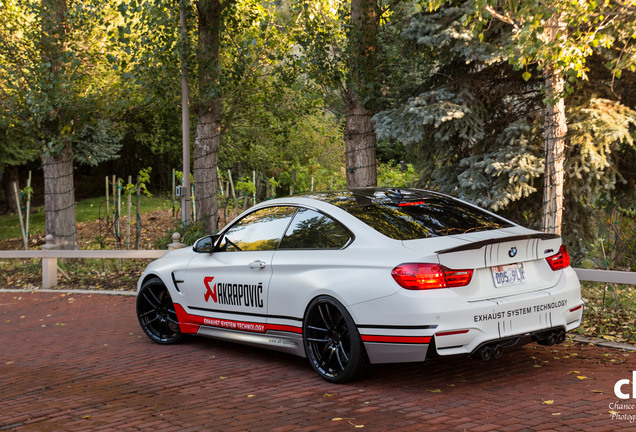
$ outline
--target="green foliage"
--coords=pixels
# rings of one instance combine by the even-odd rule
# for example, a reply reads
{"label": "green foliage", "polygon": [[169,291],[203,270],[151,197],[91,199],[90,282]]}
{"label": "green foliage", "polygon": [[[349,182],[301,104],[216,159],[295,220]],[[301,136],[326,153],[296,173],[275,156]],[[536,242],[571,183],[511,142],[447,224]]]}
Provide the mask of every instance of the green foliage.
{"label": "green foliage", "polygon": [[[541,75],[530,63],[524,68],[532,75],[529,79],[510,65],[509,43],[512,28],[499,21],[493,21],[478,34],[471,34],[464,25],[474,12],[468,3],[463,7],[447,7],[433,13],[416,15],[403,33],[404,37],[417,43],[422,51],[432,53],[437,61],[436,73],[411,84],[411,92],[418,96],[408,96],[374,117],[379,138],[405,144],[409,150],[417,155],[417,168],[422,171],[420,184],[448,193],[497,211],[526,225],[536,226],[540,216],[543,181],[543,100]],[[611,72],[604,68],[605,58],[598,55],[587,60],[587,76],[594,82],[571,81],[575,93],[565,100],[570,121],[566,159],[566,240],[576,256],[583,257],[596,238],[605,204],[620,196],[634,198],[633,188],[636,154],[633,142],[636,100],[628,94],[636,79],[633,74],[624,73],[621,81],[612,81]]]}
{"label": "green foliage", "polygon": [[390,162],[385,164],[379,164],[378,169],[378,186],[383,187],[412,187],[418,183],[419,177],[412,164],[407,164],[404,170],[397,166],[396,166],[394,162]]}
{"label": "green foliage", "polygon": [[566,92],[573,92],[577,79],[587,79],[590,68],[588,61],[594,54],[601,53],[609,59],[607,65],[611,68],[613,76],[620,76],[624,69],[635,71],[634,60],[636,56],[636,50],[631,43],[636,30],[636,11],[629,5],[618,2],[588,2],[566,1],[558,2],[558,8],[552,2],[476,0],[473,4],[472,15],[466,15],[463,21],[472,28],[476,35],[485,33],[494,20],[506,23],[510,28],[509,37],[503,47],[511,65],[519,70],[526,70],[523,79],[528,79],[528,65],[537,65],[540,69],[549,66],[569,77],[566,83]]}
{"label": "green foliage", "polygon": [[[152,167],[148,167],[140,170],[138,174],[139,186],[139,192],[144,195],[150,198],[152,195],[148,189],[147,184],[150,183],[150,174],[152,170]],[[137,183],[127,183],[123,188],[123,193],[133,193],[136,191]]]}
{"label": "green foliage", "polygon": [[333,170],[323,166],[315,159],[310,160],[302,164],[296,158],[293,163],[289,164],[286,170],[280,173],[278,179],[280,184],[281,194],[287,194],[291,192],[292,178],[292,172],[295,171],[296,179],[294,183],[294,189],[296,193],[308,192],[312,190],[319,190],[342,189],[346,188],[346,180],[344,168]]}
{"label": "green foliage", "polygon": [[245,196],[249,196],[253,195],[256,191],[256,187],[252,180],[246,177],[244,177],[236,183],[236,190]]}
{"label": "green foliage", "polygon": [[55,155],[69,142],[91,141],[106,152],[100,159],[111,157],[117,152],[117,134],[106,134],[106,123],[100,123],[100,119],[107,119],[112,111],[112,107],[108,102],[117,89],[116,77],[104,65],[106,58],[105,53],[115,49],[108,38],[114,26],[110,20],[113,16],[112,5],[94,1],[76,2],[61,12],[63,25],[52,19],[51,2],[30,0],[14,0],[4,4],[3,19],[6,23],[0,30],[0,74],[3,117],[0,127],[11,139],[7,142],[18,142],[34,151],[43,151],[45,155]]}
{"label": "green foliage", "polygon": [[154,248],[163,250],[168,249],[168,245],[173,242],[172,236],[176,231],[181,235],[180,242],[188,246],[192,246],[198,239],[211,234],[205,230],[205,229],[201,223],[192,223],[185,226],[180,222],[175,224],[174,228],[168,230],[163,237],[158,238],[154,243]]}
{"label": "green foliage", "polygon": [[615,100],[592,97],[578,105],[568,110],[570,141],[572,149],[568,164],[568,181],[575,183],[569,186],[578,192],[583,200],[593,203],[602,198],[606,200],[611,200],[611,191],[615,189],[617,183],[625,181],[619,169],[618,160],[621,148],[634,148],[634,130],[636,126],[636,111]]}
{"label": "green foliage", "polygon": [[119,158],[119,152],[122,146],[120,142],[124,134],[108,119],[100,119],[94,124],[85,124],[81,130],[73,138],[73,155],[74,161],[92,166],[96,166],[102,162]]}

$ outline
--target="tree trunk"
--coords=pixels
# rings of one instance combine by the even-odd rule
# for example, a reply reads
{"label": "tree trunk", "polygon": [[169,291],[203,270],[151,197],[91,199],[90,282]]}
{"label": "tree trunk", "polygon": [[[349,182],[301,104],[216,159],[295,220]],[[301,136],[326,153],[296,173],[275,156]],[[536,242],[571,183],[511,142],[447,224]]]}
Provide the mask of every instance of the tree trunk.
{"label": "tree trunk", "polygon": [[[543,218],[542,227],[545,232],[560,234],[562,230],[563,208],[564,174],[564,159],[565,137],[567,130],[564,101],[561,96],[553,106],[549,101],[546,107],[545,122],[545,139],[544,148],[545,156],[543,210]],[[558,73],[554,73],[550,68],[546,68],[545,84],[547,89],[548,97],[563,90],[564,80]]]}
{"label": "tree trunk", "polygon": [[58,249],[78,249],[78,239],[76,223],[74,190],[72,149],[68,143],[57,156],[43,156],[44,189],[46,234],[52,234]]}
{"label": "tree trunk", "polygon": [[216,232],[218,211],[218,184],[217,177],[218,155],[220,144],[220,116],[215,112],[207,112],[199,115],[194,146],[194,168],[195,200],[197,211],[197,218],[204,226],[206,230],[211,233]]}
{"label": "tree trunk", "polygon": [[369,187],[377,185],[376,150],[376,137],[373,124],[371,120],[372,113],[365,109],[352,94],[350,96],[347,105],[345,124],[345,143],[346,153],[345,153],[347,188]]}
{"label": "tree trunk", "polygon": [[377,43],[377,0],[351,0],[351,29],[348,36],[351,55],[352,57],[349,66],[349,81],[346,97],[345,144],[346,152],[345,156],[347,183],[347,188],[377,186],[376,149],[376,137],[371,117],[374,113],[367,108],[368,104],[376,101],[377,71],[376,59]]}
{"label": "tree trunk", "polygon": [[[565,83],[562,71],[550,63],[544,67],[544,82],[546,89],[546,106],[544,130],[545,139],[544,146],[545,161],[544,166],[544,185],[543,206],[542,229],[547,232],[561,235],[563,214],[564,168],[564,160],[565,138],[567,131],[567,125],[563,95]],[[555,15],[548,22],[544,36],[548,41],[555,41],[559,38],[565,37],[566,28],[560,21],[559,16]]]}
{"label": "tree trunk", "polygon": [[62,108],[57,104],[66,90],[61,85],[62,81],[63,55],[65,49],[67,24],[66,19],[67,6],[65,0],[42,0],[42,37],[41,42],[43,62],[49,62],[51,66],[48,85],[48,97],[52,102],[52,109],[48,118],[41,127],[41,139],[45,142],[57,143],[54,149],[43,149],[42,156],[44,180],[45,219],[46,233],[52,235],[54,243],[61,249],[78,249],[78,240],[76,220],[73,174],[73,155],[71,145],[60,136],[60,123],[64,117]]}
{"label": "tree trunk", "polygon": [[182,185],[186,193],[182,193],[182,221],[183,227],[191,221],[191,199],[190,174],[191,170],[190,157],[190,121],[189,98],[188,73],[187,62],[187,47],[189,43],[188,37],[185,0],[179,0],[179,6],[181,31],[180,46],[181,78],[182,121],[182,140],[183,170]]}
{"label": "tree trunk", "polygon": [[218,209],[218,186],[217,177],[218,155],[221,139],[221,101],[219,81],[219,60],[221,17],[221,4],[219,0],[200,0],[197,6],[199,15],[199,43],[198,47],[199,73],[199,101],[197,105],[198,121],[194,146],[194,159],[193,164],[195,192],[195,203],[197,211],[197,219],[202,223],[208,232],[214,233],[217,229]]}

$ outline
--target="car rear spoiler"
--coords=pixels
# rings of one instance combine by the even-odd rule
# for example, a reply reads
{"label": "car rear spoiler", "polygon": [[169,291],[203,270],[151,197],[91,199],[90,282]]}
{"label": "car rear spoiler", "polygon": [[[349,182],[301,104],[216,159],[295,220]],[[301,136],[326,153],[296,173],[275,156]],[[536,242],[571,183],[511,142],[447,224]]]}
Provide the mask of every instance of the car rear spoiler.
{"label": "car rear spoiler", "polygon": [[436,251],[435,254],[443,254],[455,252],[479,249],[487,245],[515,241],[533,239],[549,240],[561,237],[559,235],[550,233],[533,233],[535,234],[530,234],[504,237],[488,239],[474,242],[446,249]]}

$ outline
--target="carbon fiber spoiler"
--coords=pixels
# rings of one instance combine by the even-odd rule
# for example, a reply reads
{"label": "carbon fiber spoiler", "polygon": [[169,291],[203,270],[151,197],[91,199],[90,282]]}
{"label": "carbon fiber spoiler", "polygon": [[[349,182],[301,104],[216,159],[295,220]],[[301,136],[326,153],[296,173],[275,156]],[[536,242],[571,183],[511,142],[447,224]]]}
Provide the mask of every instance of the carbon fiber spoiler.
{"label": "carbon fiber spoiler", "polygon": [[446,249],[436,251],[437,254],[441,254],[479,249],[486,245],[522,240],[534,239],[549,240],[561,237],[557,234],[545,233],[534,233],[536,234],[531,234],[512,236],[488,239],[462,245]]}

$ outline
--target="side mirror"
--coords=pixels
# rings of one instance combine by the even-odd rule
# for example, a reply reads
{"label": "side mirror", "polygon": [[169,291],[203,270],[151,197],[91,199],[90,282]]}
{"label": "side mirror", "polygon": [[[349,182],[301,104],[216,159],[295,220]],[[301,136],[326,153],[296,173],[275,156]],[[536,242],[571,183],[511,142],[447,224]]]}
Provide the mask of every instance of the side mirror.
{"label": "side mirror", "polygon": [[209,236],[203,237],[199,239],[194,243],[193,247],[193,251],[199,253],[212,253],[214,250],[214,246],[216,242],[219,237],[218,235],[211,235]]}

